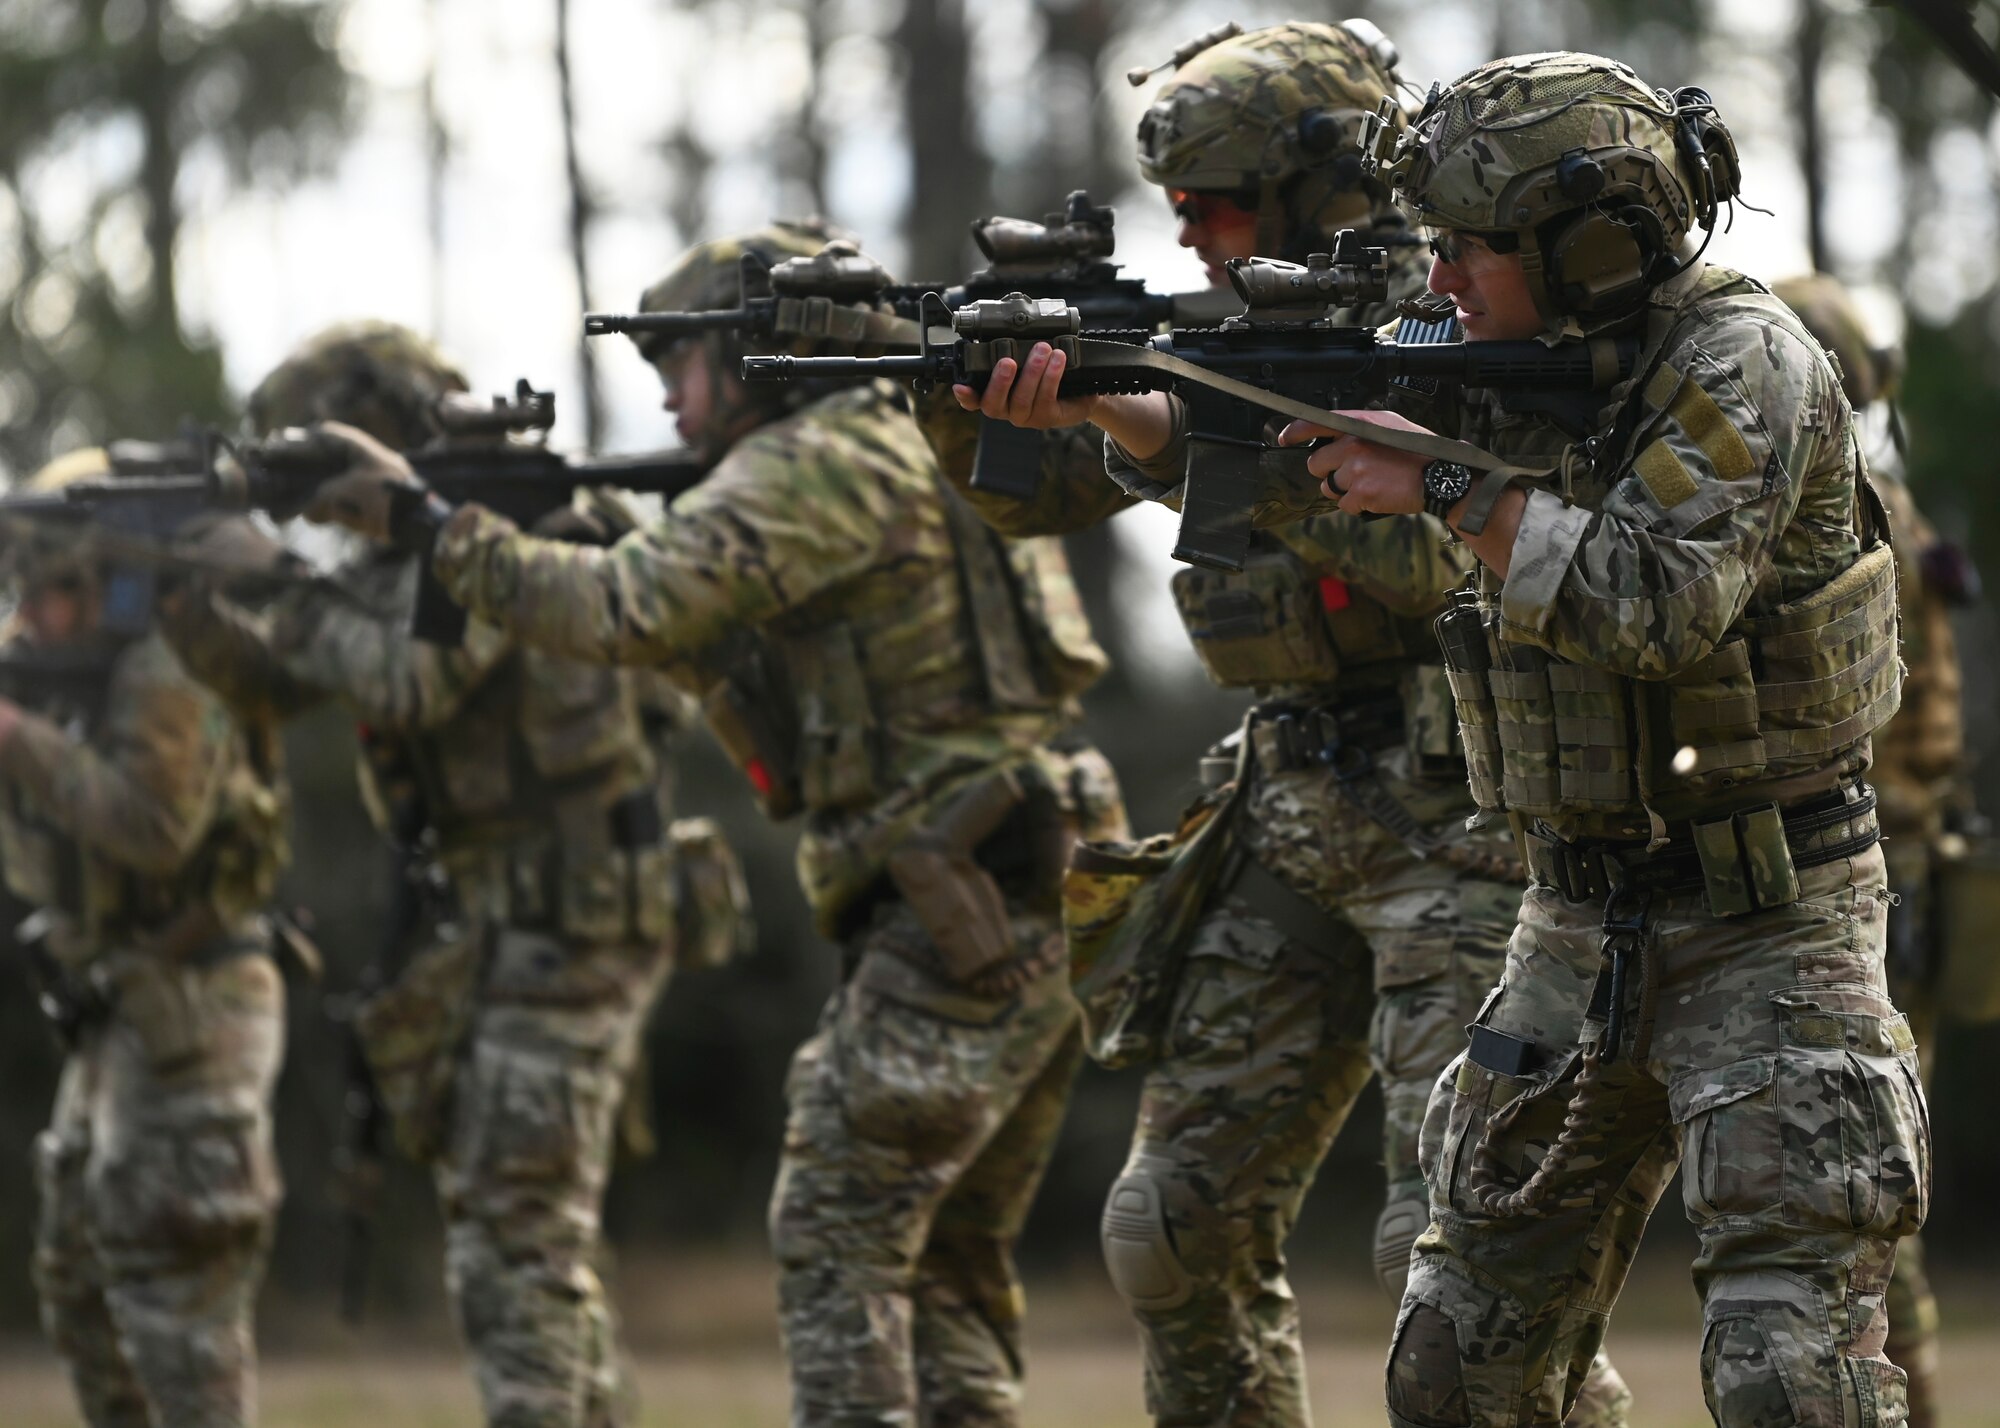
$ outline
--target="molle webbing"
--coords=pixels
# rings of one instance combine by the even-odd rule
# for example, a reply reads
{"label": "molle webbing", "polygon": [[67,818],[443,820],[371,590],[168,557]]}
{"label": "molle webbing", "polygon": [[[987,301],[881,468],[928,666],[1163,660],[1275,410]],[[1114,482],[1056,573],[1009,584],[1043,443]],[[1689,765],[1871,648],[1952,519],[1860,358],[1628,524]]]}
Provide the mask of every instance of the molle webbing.
{"label": "molle webbing", "polygon": [[1828,769],[1896,711],[1899,694],[1894,563],[1888,545],[1877,544],[1819,590],[1768,614],[1744,618],[1708,656],[1665,680],[1636,680],[1556,658],[1540,648],[1499,638],[1496,610],[1463,595],[1438,621],[1475,798],[1483,807],[1542,817],[1635,811],[1643,805],[1670,819],[1697,815],[1713,807],[1742,804],[1757,784],[1798,786],[1798,780]]}

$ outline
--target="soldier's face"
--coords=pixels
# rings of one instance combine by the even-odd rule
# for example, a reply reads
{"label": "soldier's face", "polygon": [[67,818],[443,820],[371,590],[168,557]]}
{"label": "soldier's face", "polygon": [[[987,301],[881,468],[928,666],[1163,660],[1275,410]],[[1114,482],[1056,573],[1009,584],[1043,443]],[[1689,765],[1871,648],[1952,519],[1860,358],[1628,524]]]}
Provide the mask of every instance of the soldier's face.
{"label": "soldier's face", "polygon": [[655,364],[663,385],[663,409],[674,415],[678,432],[683,442],[690,446],[700,446],[711,434],[717,418],[717,393],[715,389],[715,373],[700,342],[680,342],[662,355]]}
{"label": "soldier's face", "polygon": [[1168,196],[1178,220],[1177,240],[1180,246],[1193,249],[1203,263],[1210,287],[1223,288],[1228,286],[1224,265],[1228,259],[1255,256],[1257,214],[1227,196],[1203,191],[1168,189]]}
{"label": "soldier's face", "polygon": [[64,576],[33,584],[25,591],[19,607],[20,616],[36,645],[50,646],[64,644],[87,635],[95,623],[95,603],[91,593],[79,578]]}
{"label": "soldier's face", "polygon": [[1428,284],[1430,290],[1453,301],[1467,340],[1516,340],[1534,337],[1543,331],[1544,324],[1527,283],[1520,253],[1497,253],[1480,239],[1468,234],[1456,234],[1449,244],[1437,244]]}

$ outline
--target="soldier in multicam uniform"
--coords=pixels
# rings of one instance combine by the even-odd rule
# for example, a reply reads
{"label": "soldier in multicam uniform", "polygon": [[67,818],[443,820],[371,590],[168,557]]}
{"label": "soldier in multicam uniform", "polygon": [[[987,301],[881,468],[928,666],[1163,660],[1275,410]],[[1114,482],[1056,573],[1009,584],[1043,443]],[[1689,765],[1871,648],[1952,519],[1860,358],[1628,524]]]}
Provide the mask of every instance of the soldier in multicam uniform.
{"label": "soldier in multicam uniform", "polygon": [[[701,686],[711,725],[774,817],[806,812],[798,871],[821,932],[841,943],[845,977],[788,1078],[789,1118],[771,1218],[797,1425],[1014,1425],[1020,1421],[1022,1296],[1011,1253],[1052,1146],[1081,1054],[1057,918],[1059,872],[1071,838],[1119,833],[1123,816],[1109,766],[1072,736],[1077,694],[1104,669],[1055,541],[1000,542],[949,492],[893,385],[867,382],[801,391],[745,388],[737,375],[745,339],[721,332],[641,348],[659,369],[684,439],[720,459],[711,476],[650,527],[603,551],[533,539],[472,504],[445,519],[433,567],[456,599],[529,645],[600,662],[684,665]],[[771,261],[820,249],[824,230],[785,226],[696,248],[641,299],[647,310],[733,307],[744,251]],[[359,446],[355,469],[321,489],[317,511],[380,537],[410,508],[407,466]]]}
{"label": "soldier in multicam uniform", "polygon": [[[1872,480],[1887,509],[1896,552],[1901,647],[1905,668],[1900,710],[1875,736],[1870,781],[1877,793],[1889,887],[1896,899],[1887,922],[1887,965],[1891,998],[1910,1019],[1928,1086],[1933,1036],[1938,1022],[1940,961],[1932,893],[1938,849],[1948,835],[1947,816],[1959,810],[1965,761],[1961,666],[1948,612],[1970,599],[1969,564],[1962,551],[1939,538],[1901,477],[1898,444],[1870,451]],[[1875,346],[1854,300],[1835,278],[1815,275],[1781,281],[1772,288],[1839,363],[1842,387],[1858,417],[1880,406],[1890,419],[1900,353]],[[1884,1352],[1908,1377],[1910,1428],[1935,1428],[1938,1396],[1938,1307],[1925,1272],[1921,1238],[1913,1235],[1900,1242],[1888,1292],[1889,1336]]]}
{"label": "soldier in multicam uniform", "polygon": [[[495,626],[472,620],[460,648],[424,643],[410,634],[420,568],[417,557],[371,548],[322,581],[290,591],[268,611],[252,613],[215,594],[181,602],[168,626],[186,662],[236,707],[280,719],[335,699],[359,721],[365,802],[390,836],[410,839],[445,872],[452,912],[425,929],[435,942],[359,1016],[363,1043],[402,1148],[433,1167],[446,1229],[446,1279],[493,1428],[594,1428],[626,1418],[613,1311],[595,1267],[618,1111],[650,1014],[676,960],[676,871],[650,729],[632,676],[520,648]],[[249,418],[262,432],[335,418],[401,449],[438,436],[437,405],[466,389],[459,371],[416,333],[385,323],[356,323],[310,338],[252,392]]]}
{"label": "soldier in multicam uniform", "polygon": [[[1431,287],[1453,298],[1471,340],[1630,333],[1640,342],[1636,371],[1551,472],[1503,468],[1474,482],[1466,468],[1396,448],[1416,423],[1374,413],[1387,442],[1339,438],[1311,458],[1344,510],[1440,514],[1481,562],[1478,581],[1438,624],[1481,810],[1512,822],[1533,874],[1500,986],[1477,1016],[1468,1053],[1441,1079],[1422,1133],[1434,1214],[1414,1256],[1387,1378],[1389,1419],[1412,1426],[1559,1422],[1598,1344],[1646,1220],[1684,1154],[1684,1199],[1703,1241],[1694,1272],[1707,1317],[1700,1362],[1710,1413],[1723,1428],[1780,1423],[1902,1424],[1905,1376],[1884,1357],[1885,1301],[1897,1240],[1919,1228],[1927,1203],[1929,1139],[1912,1035],[1885,983],[1886,875],[1867,772],[1871,735],[1898,707],[1895,567],[1836,373],[1796,316],[1749,278],[1703,264],[1689,239],[1739,187],[1733,142],[1705,93],[1653,91],[1623,65],[1582,54],[1495,60],[1434,93],[1400,141],[1386,135],[1374,156],[1437,244]],[[1429,416],[1514,456],[1495,408]]]}
{"label": "soldier in multicam uniform", "polygon": [[[239,1428],[255,1420],[254,1305],[281,1191],[268,1102],[284,1055],[284,991],[263,909],[286,859],[287,796],[275,730],[265,721],[238,721],[185,672],[154,629],[113,630],[106,611],[114,566],[88,535],[68,530],[9,541],[21,592],[10,656],[102,658],[104,679],[89,691],[55,692],[36,713],[0,699],[0,865],[10,891],[37,910],[29,936],[69,1042],[51,1125],[36,1145],[40,1208],[34,1269],[46,1329],[69,1368],[90,1428]],[[236,521],[176,539],[275,562],[275,550]],[[102,451],[59,460],[26,484],[31,491],[111,474]]]}
{"label": "soldier in multicam uniform", "polygon": [[[1372,1073],[1382,1078],[1387,1195],[1374,1240],[1379,1276],[1399,1296],[1428,1208],[1416,1144],[1430,1090],[1500,969],[1524,880],[1506,830],[1464,831],[1470,812],[1445,676],[1430,622],[1469,566],[1431,517],[1362,524],[1334,514],[1257,535],[1241,575],[1187,568],[1172,578],[1176,604],[1204,668],[1220,687],[1254,689],[1247,796],[1235,801],[1232,837],[1249,855],[1206,892],[1161,1055],[1148,1069],[1129,1161],[1107,1197],[1102,1230],[1110,1276],[1138,1320],[1146,1347],[1148,1409],[1161,1425],[1305,1424],[1310,1421],[1296,1304],[1285,1274],[1285,1244],[1320,1165]],[[1146,178],[1167,188],[1213,283],[1224,283],[1223,260],[1260,252],[1299,262],[1347,227],[1390,249],[1392,300],[1421,295],[1427,255],[1383,185],[1359,175],[1361,121],[1395,93],[1394,50],[1372,25],[1281,24],[1186,51],[1139,126],[1139,163]],[[983,515],[1008,534],[1079,529],[1147,497],[1174,499],[1186,458],[1178,442],[1162,461],[1136,461],[1112,444],[1108,483],[1093,428],[1064,427],[1051,440],[1091,431],[1086,464],[1048,459],[1033,503],[968,491]],[[1623,1423],[1631,1397],[1607,1361],[1598,1365],[1573,1424]],[[926,424],[948,472],[970,471],[970,441],[935,419]],[[1393,302],[1339,313],[1338,322],[1375,327],[1397,318]],[[1000,374],[987,389],[987,416],[1009,415],[1009,378]]]}

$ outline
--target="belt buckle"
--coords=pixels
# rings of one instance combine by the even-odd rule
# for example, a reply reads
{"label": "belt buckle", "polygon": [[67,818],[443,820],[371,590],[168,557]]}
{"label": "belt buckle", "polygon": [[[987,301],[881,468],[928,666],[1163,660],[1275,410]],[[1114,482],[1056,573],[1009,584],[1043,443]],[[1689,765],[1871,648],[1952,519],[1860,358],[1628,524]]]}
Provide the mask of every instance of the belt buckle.
{"label": "belt buckle", "polygon": [[1373,770],[1373,757],[1364,745],[1347,741],[1342,736],[1337,715],[1327,709],[1315,710],[1313,716],[1320,745],[1313,755],[1315,762],[1329,769],[1339,783],[1348,784],[1368,776]]}

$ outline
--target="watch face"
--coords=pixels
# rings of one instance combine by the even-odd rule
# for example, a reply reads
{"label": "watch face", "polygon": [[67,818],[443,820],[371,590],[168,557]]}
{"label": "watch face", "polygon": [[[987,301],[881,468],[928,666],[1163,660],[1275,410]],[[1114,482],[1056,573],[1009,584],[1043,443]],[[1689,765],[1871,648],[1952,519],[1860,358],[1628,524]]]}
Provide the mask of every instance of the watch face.
{"label": "watch face", "polygon": [[1432,513],[1441,516],[1467,494],[1472,484],[1472,472],[1462,464],[1439,460],[1426,467],[1424,475],[1426,506]]}

